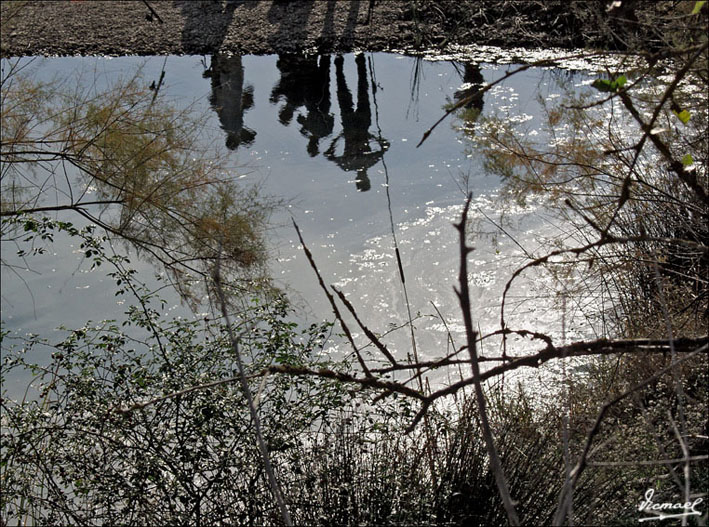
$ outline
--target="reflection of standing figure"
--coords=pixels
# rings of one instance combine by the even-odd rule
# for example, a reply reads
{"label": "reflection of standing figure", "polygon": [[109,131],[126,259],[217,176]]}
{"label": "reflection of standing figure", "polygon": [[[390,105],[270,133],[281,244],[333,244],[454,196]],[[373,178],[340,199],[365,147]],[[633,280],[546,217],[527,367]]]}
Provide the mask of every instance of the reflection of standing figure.
{"label": "reflection of standing figure", "polygon": [[281,77],[271,92],[270,100],[273,104],[284,99],[286,104],[279,110],[279,121],[285,126],[289,125],[293,117],[295,110],[304,105],[306,113],[298,116],[297,121],[301,126],[300,131],[308,140],[307,151],[312,158],[319,153],[319,141],[333,132],[334,119],[330,111],[330,92],[329,88],[330,68],[330,56],[316,56],[290,55],[279,55],[277,64]]}
{"label": "reflection of standing figure", "polygon": [[[357,171],[356,185],[358,190],[363,191],[370,190],[371,184],[366,171],[380,160],[389,144],[386,140],[380,140],[368,131],[371,124],[371,113],[369,101],[369,89],[364,54],[359,54],[355,60],[357,67],[357,106],[355,110],[352,95],[347,86],[343,70],[344,59],[341,55],[335,59],[338,103],[340,107],[341,119],[343,129],[340,135],[334,139],[324,155],[339,166],[343,171]],[[343,154],[336,155],[336,148],[340,137],[344,139]],[[372,141],[380,147],[376,150],[372,151]]]}
{"label": "reflection of standing figure", "polygon": [[478,91],[483,87],[484,79],[479,65],[474,63],[465,63],[462,79],[464,83],[463,87],[459,90],[455,92],[454,97],[457,102],[472,95],[475,95],[469,102],[465,104],[465,109],[477,109],[476,118],[483,109],[483,94]]}
{"label": "reflection of standing figure", "polygon": [[244,71],[241,56],[237,55],[227,56],[216,53],[212,58],[210,70],[204,74],[212,78],[212,94],[210,98],[210,103],[218,115],[222,129],[227,133],[226,146],[231,150],[236,150],[240,144],[250,145],[254,140],[256,132],[243,126],[243,113],[253,106],[253,86],[244,86]]}

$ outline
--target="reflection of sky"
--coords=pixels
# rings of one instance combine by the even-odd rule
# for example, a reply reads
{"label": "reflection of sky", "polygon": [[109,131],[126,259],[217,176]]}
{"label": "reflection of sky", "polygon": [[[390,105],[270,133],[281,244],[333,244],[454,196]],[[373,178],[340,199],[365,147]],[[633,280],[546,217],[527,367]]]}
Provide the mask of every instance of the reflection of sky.
{"label": "reflection of sky", "polygon": [[[396,55],[366,54],[372,120],[369,133],[380,135],[390,143],[383,160],[367,170],[372,189],[358,193],[353,172],[345,172],[321,153],[342,131],[333,63],[330,69],[330,110],[335,120],[331,136],[321,141],[320,155],[312,158],[307,151],[308,139],[301,134],[297,114],[286,127],[277,120],[281,104],[268,100],[279,79],[275,56],[243,56],[244,82],[253,87],[253,105],[244,115],[244,125],[256,132],[252,145],[241,145],[229,154],[233,171],[244,174],[243,183],[260,185],[263,193],[288,200],[289,205],[275,214],[271,241],[274,276],[319,318],[330,315],[297,243],[289,217],[296,219],[327,283],[365,284],[352,291],[365,316],[376,315],[371,325],[401,322],[404,314],[397,274],[372,273],[367,263],[387,262],[393,253],[386,187],[388,181],[392,211],[407,276],[411,276],[413,310],[431,311],[429,300],[435,300],[443,313],[456,311],[449,278],[455,275],[455,243],[437,247],[437,241],[452,238],[451,214],[462,203],[461,174],[468,176],[468,188],[477,196],[495,191],[497,180],[484,174],[481,163],[449,119],[442,123],[420,148],[415,148],[425,130],[442,115],[442,106],[450,101],[463,80],[450,62],[421,62],[416,94],[411,94],[415,59]],[[12,273],[2,271],[2,314],[9,328],[45,333],[57,325],[79,326],[89,319],[117,318],[124,308],[117,304],[103,269],[89,273],[70,248],[55,244],[54,254],[37,257],[32,267],[40,273],[23,272],[27,286]],[[204,65],[199,57],[168,57],[163,91],[177,105],[195,104],[195,110],[209,114],[207,143],[224,146],[224,136],[216,113],[209,108],[211,80],[203,77]],[[145,81],[158,80],[165,57],[127,58],[57,58],[40,60],[32,68],[39,79],[50,79],[56,74],[83,68],[85,82],[104,82],[120,75],[131,75],[142,63]],[[530,128],[538,118],[537,93],[547,91],[548,73],[529,69],[486,96],[483,115],[506,113],[531,117]],[[480,295],[490,284],[502,281],[497,265],[487,262],[473,278]],[[353,55],[345,55],[344,74],[356,103],[357,73]],[[481,68],[486,83],[501,77],[508,67]],[[482,301],[494,307],[497,289]],[[133,263],[149,275],[152,268],[133,259]],[[11,258],[12,249],[3,245],[3,258]],[[28,302],[30,288],[35,303]],[[372,93],[372,79],[376,84],[376,93]],[[172,312],[186,314],[183,307]],[[492,206],[487,213],[498,213]]]}

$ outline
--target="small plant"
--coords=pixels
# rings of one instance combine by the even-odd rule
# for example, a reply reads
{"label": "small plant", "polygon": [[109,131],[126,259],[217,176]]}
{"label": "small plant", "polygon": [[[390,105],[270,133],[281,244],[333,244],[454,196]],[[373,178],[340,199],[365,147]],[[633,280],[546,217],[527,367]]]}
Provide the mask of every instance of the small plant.
{"label": "small plant", "polygon": [[[147,525],[191,525],[246,522],[247,518],[266,517],[274,511],[253,438],[252,423],[237,379],[235,357],[224,327],[221,323],[162,318],[159,312],[160,299],[142,286],[121,257],[106,256],[100,241],[68,224],[24,218],[25,227],[38,239],[58,228],[84,240],[87,256],[112,268],[119,295],[134,299],[123,319],[89,322],[81,328],[65,329],[58,343],[35,337],[16,339],[3,332],[2,379],[8,379],[24,370],[32,375],[32,384],[22,398],[4,392],[2,402],[1,512],[4,520],[11,523],[29,520],[34,524],[83,524],[134,525],[137,518]],[[273,365],[346,368],[346,364],[331,365],[322,352],[331,332],[331,324],[312,325],[301,332],[288,318],[291,310],[282,295],[267,300],[254,298],[246,308],[232,315],[249,376]],[[347,400],[347,392],[337,383],[312,378],[294,379],[277,376],[251,379],[266,442],[276,461],[288,459],[304,433]],[[33,362],[29,357],[51,356],[49,361]]]}

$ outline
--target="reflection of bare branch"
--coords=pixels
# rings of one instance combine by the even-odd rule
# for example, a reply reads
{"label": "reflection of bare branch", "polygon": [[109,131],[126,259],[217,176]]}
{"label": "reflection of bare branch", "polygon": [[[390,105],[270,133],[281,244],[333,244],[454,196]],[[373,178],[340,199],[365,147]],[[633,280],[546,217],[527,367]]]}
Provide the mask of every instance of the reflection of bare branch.
{"label": "reflection of bare branch", "polygon": [[433,307],[436,312],[438,317],[443,324],[446,330],[447,339],[452,349],[455,349],[456,347],[452,334],[450,330],[447,322],[445,318],[442,314],[439,309],[433,301],[430,301],[430,303]]}
{"label": "reflection of bare branch", "polygon": [[[263,279],[265,256],[263,233],[266,212],[273,204],[258,200],[257,187],[244,187],[222,172],[225,160],[219,152],[207,153],[200,141],[206,120],[193,112],[193,107],[177,108],[160,93],[160,81],[150,97],[139,70],[131,79],[108,83],[106,88],[92,87],[84,89],[81,82],[73,92],[23,77],[9,78],[3,74],[3,135],[0,141],[1,174],[5,200],[0,215],[11,218],[21,212],[43,214],[55,211],[69,211],[84,217],[132,245],[152,263],[162,264],[179,293],[194,306],[199,302],[192,289],[195,285],[194,276],[208,278],[215,258],[218,235],[229,234],[224,240],[224,253],[233,258],[222,270],[236,281],[241,277]],[[98,194],[95,200],[89,199],[91,191]]]}
{"label": "reflection of bare branch", "polygon": [[[0,265],[12,272],[15,276],[17,278],[21,281],[31,300],[32,306],[33,315],[35,319],[37,318],[36,303],[35,297],[27,281],[17,270],[14,265],[7,263],[4,259],[0,258]],[[32,270],[28,267],[23,268],[18,266],[18,268],[24,270],[30,271]],[[37,274],[40,274],[36,271],[31,271]]]}
{"label": "reflection of bare branch", "polygon": [[0,217],[18,216],[24,214],[33,214],[47,212],[54,212],[62,210],[77,210],[82,207],[99,205],[120,204],[125,202],[122,200],[101,200],[99,201],[81,202],[63,205],[40,207],[30,208],[32,209],[25,208],[17,210],[1,211],[0,213]]}
{"label": "reflection of bare branch", "polygon": [[491,90],[495,86],[502,83],[511,77],[523,71],[537,67],[547,67],[552,66],[561,61],[578,58],[589,58],[599,54],[586,52],[566,56],[554,59],[546,59],[526,64],[507,73],[497,80],[477,90],[472,91],[469,95],[463,98],[447,109],[443,116],[438,120],[426,131],[417,145],[417,149],[425,141],[437,126],[451,114],[478,98],[482,97],[485,93]]}

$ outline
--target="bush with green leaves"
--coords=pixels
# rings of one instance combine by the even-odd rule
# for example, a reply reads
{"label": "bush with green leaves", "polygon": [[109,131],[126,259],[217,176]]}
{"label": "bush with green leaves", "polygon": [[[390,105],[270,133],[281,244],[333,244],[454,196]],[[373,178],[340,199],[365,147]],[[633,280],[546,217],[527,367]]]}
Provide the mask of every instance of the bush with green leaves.
{"label": "bush with green leaves", "polygon": [[[113,277],[121,294],[135,297],[123,320],[92,321],[80,328],[65,330],[57,343],[35,336],[18,339],[3,331],[2,378],[7,379],[28,369],[33,376],[32,386],[20,401],[15,394],[2,394],[2,517],[7,521],[31,519],[36,524],[166,525],[239,524],[276,514],[263,473],[249,412],[238,382],[234,352],[222,324],[213,320],[164,319],[159,312],[160,299],[140,285],[122,257],[107,257],[91,233],[46,220],[26,219],[27,232],[40,236],[56,229],[83,237],[88,256],[114,265]],[[290,309],[283,296],[272,296],[267,300],[255,298],[233,318],[233,326],[240,336],[241,353],[251,375],[273,364],[316,367],[334,367],[321,352],[332,330],[329,323],[312,325],[301,332],[290,319]],[[333,382],[310,377],[256,376],[251,380],[266,441],[275,460],[279,460],[302,441],[302,434],[346,401],[348,392]],[[52,355],[44,364],[28,358]]]}

